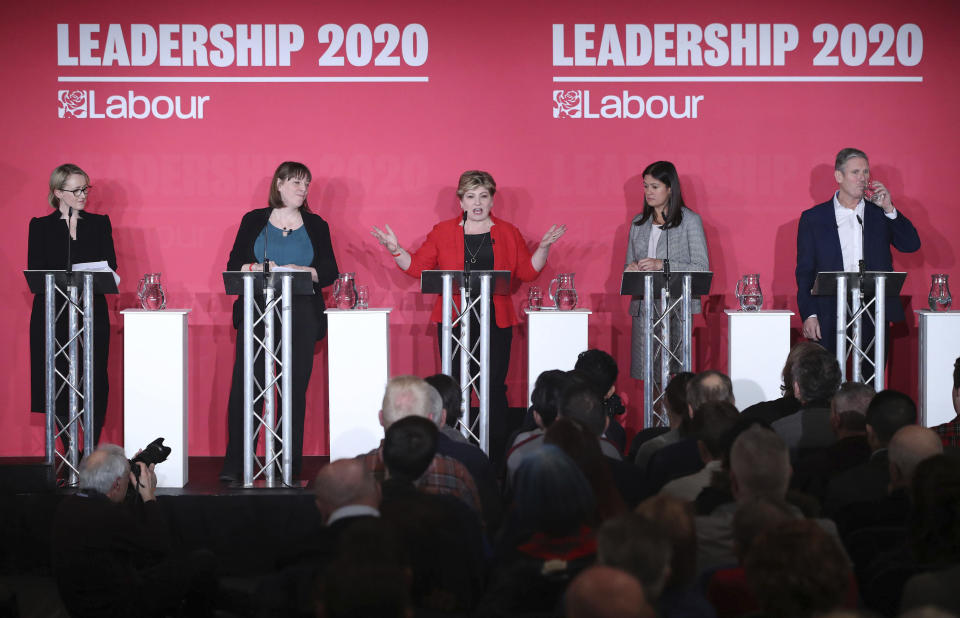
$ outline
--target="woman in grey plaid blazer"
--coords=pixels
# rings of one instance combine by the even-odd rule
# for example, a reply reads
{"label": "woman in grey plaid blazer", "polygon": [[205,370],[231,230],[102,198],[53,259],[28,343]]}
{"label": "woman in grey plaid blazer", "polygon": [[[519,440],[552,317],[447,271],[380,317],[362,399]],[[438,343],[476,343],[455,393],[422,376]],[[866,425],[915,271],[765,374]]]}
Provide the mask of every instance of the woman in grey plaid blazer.
{"label": "woman in grey plaid blazer", "polygon": [[[643,172],[645,202],[643,212],[634,217],[630,230],[624,271],[663,271],[663,258],[669,258],[671,271],[709,271],[708,251],[701,218],[684,204],[679,178],[675,166],[667,161],[658,161],[647,166]],[[639,379],[643,374],[643,327],[642,302],[635,297],[630,304],[630,312],[633,317],[631,377]],[[679,324],[675,319],[671,324],[671,339],[678,342],[680,335]],[[699,313],[701,309],[700,301],[695,299],[692,303],[693,313]],[[671,363],[671,372],[679,371],[679,364]],[[659,375],[659,362],[653,371]]]}

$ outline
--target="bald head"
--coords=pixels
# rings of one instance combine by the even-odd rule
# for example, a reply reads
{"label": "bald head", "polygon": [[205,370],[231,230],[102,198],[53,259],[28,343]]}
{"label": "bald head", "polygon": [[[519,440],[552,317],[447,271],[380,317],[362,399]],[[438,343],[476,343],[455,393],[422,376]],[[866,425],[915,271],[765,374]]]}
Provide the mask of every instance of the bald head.
{"label": "bald head", "polygon": [[583,570],[571,583],[566,591],[565,612],[566,618],[654,618],[655,614],[645,598],[642,586],[636,578],[618,569],[606,566],[593,566]]}
{"label": "bald head", "polygon": [[322,468],[316,477],[314,488],[316,503],[325,523],[333,511],[348,505],[363,505],[378,508],[380,500],[379,488],[371,471],[367,470],[363,459],[342,459],[330,463]]}
{"label": "bald head", "polygon": [[909,425],[899,429],[890,441],[888,449],[891,483],[893,487],[906,487],[910,485],[916,468],[920,462],[943,452],[942,442],[938,434],[931,430],[917,425]]}

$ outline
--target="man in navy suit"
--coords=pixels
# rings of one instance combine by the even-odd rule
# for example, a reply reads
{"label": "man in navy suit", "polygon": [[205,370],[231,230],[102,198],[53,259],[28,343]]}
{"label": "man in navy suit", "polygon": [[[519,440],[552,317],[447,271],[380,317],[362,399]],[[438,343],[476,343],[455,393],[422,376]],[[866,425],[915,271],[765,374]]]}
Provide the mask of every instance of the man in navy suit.
{"label": "man in navy suit", "polygon": [[[913,252],[919,249],[920,241],[916,230],[910,221],[894,207],[888,189],[878,181],[871,182],[868,158],[862,150],[846,148],[838,153],[835,163],[835,178],[839,187],[832,199],[804,211],[801,216],[798,229],[796,278],[798,287],[798,305],[803,323],[803,335],[832,351],[836,352],[836,298],[832,296],[814,296],[810,293],[817,273],[827,271],[859,271],[859,261],[863,258],[866,271],[893,271],[891,245],[901,252]],[[891,321],[904,321],[904,313],[899,297],[885,298],[887,319]],[[873,335],[873,326],[869,319],[863,318],[863,342],[871,342]],[[872,368],[864,366],[864,377],[872,376]]]}

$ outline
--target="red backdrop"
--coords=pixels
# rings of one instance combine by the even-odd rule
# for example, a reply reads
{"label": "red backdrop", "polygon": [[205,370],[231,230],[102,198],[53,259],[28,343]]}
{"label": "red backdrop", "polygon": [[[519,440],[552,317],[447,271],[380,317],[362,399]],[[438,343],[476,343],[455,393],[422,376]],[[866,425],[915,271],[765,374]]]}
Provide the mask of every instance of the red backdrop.
{"label": "red backdrop", "polygon": [[[516,224],[533,244],[551,223],[567,223],[570,232],[553,248],[541,285],[559,272],[575,271],[582,305],[592,308],[590,343],[616,355],[624,375],[618,383],[639,404],[640,384],[628,379],[630,317],[617,291],[630,218],[642,208],[641,169],[652,160],[676,162],[688,204],[704,218],[714,274],[713,291],[695,325],[696,367],[726,369],[726,308],[734,307],[733,284],[743,273],[759,271],[767,308],[795,309],[795,232],[800,211],[832,195],[832,157],[845,145],[867,150],[875,177],[889,186],[895,205],[917,225],[924,247],[914,255],[895,255],[894,266],[909,273],[904,295],[909,321],[892,332],[889,385],[916,394],[916,310],[925,306],[930,272],[953,272],[960,218],[951,206],[958,132],[955,118],[958,4],[950,1],[874,4],[865,12],[821,0],[786,9],[755,0],[732,7],[690,0],[671,3],[668,14],[649,3],[488,2],[478,9],[451,2],[233,2],[230,6],[178,1],[148,5],[109,1],[4,5],[0,22],[0,49],[7,92],[0,103],[6,146],[0,155],[6,194],[0,284],[11,294],[0,310],[4,345],[1,456],[42,453],[42,416],[29,414],[28,327],[30,296],[23,278],[29,217],[47,214],[46,182],[53,167],[70,160],[87,170],[95,187],[89,209],[111,216],[122,282],[120,295],[111,299],[111,388],[105,440],[122,441],[123,333],[119,310],[136,305],[135,285],[144,272],[162,271],[171,307],[190,307],[190,452],[195,455],[222,455],[234,336],[220,275],[243,212],[265,204],[270,175],[280,160],[301,160],[314,171],[310,206],[329,221],[340,266],[371,286],[372,306],[392,306],[392,372],[428,374],[438,370],[435,330],[427,323],[430,303],[367,234],[371,224],[390,223],[406,247],[416,247],[434,222],[457,214],[454,185],[463,169],[488,169],[498,181],[495,213]],[[321,345],[309,394],[306,453],[326,454],[326,349]],[[509,385],[512,405],[525,404],[525,329],[517,329]],[[193,97],[204,97],[202,118],[176,118],[176,96],[186,116]]]}

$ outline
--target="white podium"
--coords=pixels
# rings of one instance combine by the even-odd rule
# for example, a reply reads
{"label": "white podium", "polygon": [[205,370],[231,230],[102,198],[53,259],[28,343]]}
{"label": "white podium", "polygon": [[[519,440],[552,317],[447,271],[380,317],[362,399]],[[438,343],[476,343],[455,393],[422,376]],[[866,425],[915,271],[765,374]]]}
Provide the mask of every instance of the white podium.
{"label": "white podium", "polygon": [[383,436],[383,429],[378,419],[384,392],[389,376],[389,314],[391,309],[371,309],[362,310],[325,310],[328,317],[329,420],[329,445],[330,461],[357,456],[378,447]]}
{"label": "white podium", "polygon": [[926,427],[932,427],[952,420],[955,415],[952,398],[954,362],[960,355],[960,311],[937,312],[928,310],[916,310],[919,321],[919,366],[918,393],[919,425]]}
{"label": "white podium", "polygon": [[556,369],[567,371],[573,369],[579,354],[588,349],[588,324],[589,316],[592,312],[588,309],[577,309],[566,311],[545,308],[538,311],[525,310],[528,317],[528,403],[533,391],[537,377],[544,371]]}
{"label": "white podium", "polygon": [[794,313],[786,310],[764,310],[752,312],[724,310],[728,317],[728,374],[732,382],[737,409],[742,410],[753,404],[781,397],[782,369],[790,350],[790,321]]}
{"label": "white podium", "polygon": [[164,444],[172,449],[170,457],[155,468],[159,487],[184,487],[188,480],[188,309],[170,309],[155,311],[128,309],[122,311],[124,326],[124,450],[131,459],[136,453],[158,437],[164,437]]}

